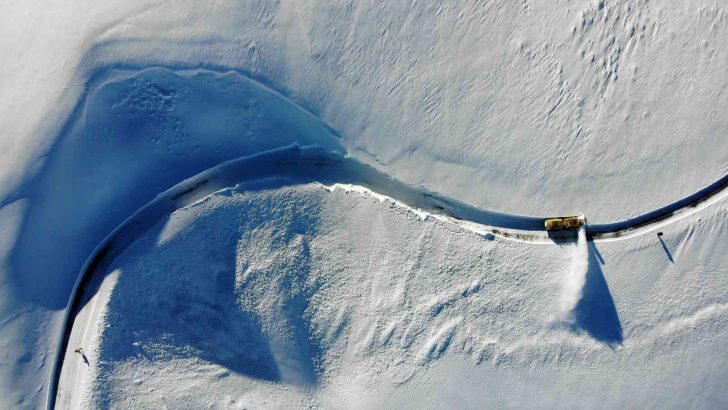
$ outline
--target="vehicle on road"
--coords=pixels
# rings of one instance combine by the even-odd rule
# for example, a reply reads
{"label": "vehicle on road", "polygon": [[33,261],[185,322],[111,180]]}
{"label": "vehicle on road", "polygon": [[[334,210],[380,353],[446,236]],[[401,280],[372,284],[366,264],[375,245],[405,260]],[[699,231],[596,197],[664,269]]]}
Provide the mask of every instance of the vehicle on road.
{"label": "vehicle on road", "polygon": [[583,216],[567,216],[569,217],[547,218],[544,223],[546,231],[569,230],[574,230],[579,228],[587,222]]}

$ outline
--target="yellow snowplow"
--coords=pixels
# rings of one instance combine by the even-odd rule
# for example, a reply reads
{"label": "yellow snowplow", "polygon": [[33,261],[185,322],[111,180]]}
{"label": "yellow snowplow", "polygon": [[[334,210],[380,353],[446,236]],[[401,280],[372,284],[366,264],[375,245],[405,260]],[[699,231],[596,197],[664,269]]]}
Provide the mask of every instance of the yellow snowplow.
{"label": "yellow snowplow", "polygon": [[547,231],[566,230],[572,230],[577,229],[582,226],[585,222],[585,218],[582,216],[571,216],[567,217],[551,218],[545,220],[545,228]]}

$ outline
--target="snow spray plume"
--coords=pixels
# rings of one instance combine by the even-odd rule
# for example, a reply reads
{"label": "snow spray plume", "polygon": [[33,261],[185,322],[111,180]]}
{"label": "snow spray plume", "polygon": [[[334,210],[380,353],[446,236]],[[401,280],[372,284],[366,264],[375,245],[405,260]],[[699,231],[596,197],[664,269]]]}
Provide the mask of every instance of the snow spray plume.
{"label": "snow spray plume", "polygon": [[573,248],[569,250],[571,262],[565,276],[559,303],[559,319],[564,322],[573,323],[574,319],[574,310],[582,297],[588,269],[588,251],[585,226],[583,224],[579,229],[577,242]]}

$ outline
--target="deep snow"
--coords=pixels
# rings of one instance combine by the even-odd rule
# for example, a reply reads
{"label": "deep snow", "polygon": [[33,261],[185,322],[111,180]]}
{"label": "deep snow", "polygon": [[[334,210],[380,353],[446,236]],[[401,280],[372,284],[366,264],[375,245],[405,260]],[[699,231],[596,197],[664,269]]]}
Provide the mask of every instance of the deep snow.
{"label": "deep snow", "polygon": [[[723,3],[712,0],[678,2],[618,1],[457,2],[312,3],[265,1],[246,4],[223,0],[210,3],[147,1],[70,2],[10,2],[0,5],[0,129],[0,339],[4,354],[0,359],[0,397],[7,406],[41,407],[45,399],[65,306],[83,260],[116,225],[162,190],[222,160],[299,141],[344,151],[403,180],[492,211],[533,215],[585,213],[591,222],[611,222],[650,211],[691,193],[728,173],[725,120],[728,19]],[[693,249],[708,259],[715,243],[702,242]],[[682,273],[698,277],[702,261],[697,259]],[[678,224],[704,220],[701,211]],[[644,265],[637,256],[626,272]],[[187,71],[200,67],[210,68],[216,73]],[[674,253],[667,237],[662,252]],[[699,301],[707,309],[718,297]],[[673,298],[674,288],[656,297]]]}
{"label": "deep snow", "polygon": [[61,407],[201,407],[226,408],[271,407],[407,407],[411,408],[472,407],[603,407],[718,408],[726,405],[727,380],[725,347],[728,337],[724,241],[710,239],[725,235],[726,202],[710,207],[701,221],[679,221],[665,229],[666,244],[675,258],[672,263],[654,234],[595,245],[582,238],[577,242],[544,246],[484,237],[434,218],[423,220],[415,213],[364,194],[339,190],[330,192],[317,184],[290,185],[269,179],[226,190],[174,212],[133,243],[108,269],[104,291],[84,309],[73,339],[88,352],[88,367],[70,346],[60,388]]}

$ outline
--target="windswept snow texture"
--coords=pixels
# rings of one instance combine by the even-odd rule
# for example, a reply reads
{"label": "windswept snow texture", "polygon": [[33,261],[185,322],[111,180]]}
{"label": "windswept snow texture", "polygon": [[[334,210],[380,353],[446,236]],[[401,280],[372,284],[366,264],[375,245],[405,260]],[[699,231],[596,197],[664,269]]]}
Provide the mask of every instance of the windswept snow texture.
{"label": "windswept snow texture", "polygon": [[87,5],[87,0],[75,0],[34,9],[24,1],[6,5],[0,15],[3,39],[25,38],[28,26],[15,22],[39,22],[37,42],[5,41],[2,55],[12,56],[3,71],[1,104],[10,108],[1,125],[11,137],[3,137],[0,162],[30,161],[2,171],[3,191],[23,181],[22,171],[37,166],[33,157],[43,155],[46,147],[29,141],[52,142],[57,123],[82,90],[89,74],[104,67],[165,65],[174,69],[201,66],[241,70],[289,95],[342,134],[347,151],[402,180],[493,211],[530,215],[584,213],[595,223],[610,222],[650,211],[687,195],[728,173],[727,119],[728,98],[728,15],[724,5],[714,0],[663,1],[627,0],[601,1],[568,0],[508,1],[395,2],[261,1],[257,2],[217,1],[214,5],[185,1],[168,4],[152,0]]}
{"label": "windswept snow texture", "polygon": [[[725,347],[728,340],[728,284],[723,268],[728,257],[725,241],[712,240],[726,234],[726,202],[710,208],[710,215],[698,221],[680,221],[666,230],[667,246],[672,249],[676,263],[669,262],[659,242],[652,235],[595,246],[585,244],[534,245],[484,237],[432,218],[424,220],[414,213],[366,195],[338,190],[330,192],[317,184],[289,185],[270,180],[230,188],[171,214],[132,245],[108,268],[107,289],[81,313],[72,338],[84,346],[90,364],[69,350],[60,387],[59,407],[204,408],[308,407],[349,408],[537,407],[541,408],[586,407],[724,408],[727,404],[728,370]],[[569,319],[564,321],[563,291],[576,282],[577,302],[570,305]]]}
{"label": "windswept snow texture", "polygon": [[[168,187],[224,160],[296,142],[317,144],[355,157],[400,180],[488,210],[521,215],[585,214],[592,223],[610,223],[648,212],[687,196],[728,173],[728,10],[717,0],[653,1],[640,0],[418,1],[315,1],[281,0],[241,1],[67,0],[62,2],[4,1],[0,8],[0,264],[0,407],[42,407],[66,305],[82,263],[96,245],[126,217]],[[601,301],[602,280],[588,272],[584,286],[598,286],[591,295]],[[694,251],[711,258],[715,238],[707,237]],[[667,237],[663,250],[679,266],[680,258]],[[629,271],[652,262],[636,258],[620,268]],[[572,323],[594,323],[594,317],[575,315]],[[684,274],[699,275],[696,262]],[[606,339],[619,339],[609,325]],[[715,300],[701,300],[706,310]]]}

